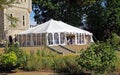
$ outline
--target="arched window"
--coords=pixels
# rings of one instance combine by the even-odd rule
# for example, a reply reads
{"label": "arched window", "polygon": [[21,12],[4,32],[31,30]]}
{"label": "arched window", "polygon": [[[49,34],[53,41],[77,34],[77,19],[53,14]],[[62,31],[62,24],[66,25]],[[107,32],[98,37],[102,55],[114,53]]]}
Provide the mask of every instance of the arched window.
{"label": "arched window", "polygon": [[63,44],[64,44],[65,40],[65,34],[64,33],[60,33],[60,41],[61,39],[60,43]]}
{"label": "arched window", "polygon": [[59,44],[59,37],[58,33],[55,33],[54,36],[54,40],[55,44]]}
{"label": "arched window", "polygon": [[42,38],[42,34],[38,34],[37,37],[37,45],[42,45],[42,40],[43,42]]}
{"label": "arched window", "polygon": [[52,33],[49,33],[48,36],[48,44],[51,45],[53,44],[53,38]]}
{"label": "arched window", "polygon": [[79,35],[79,34],[77,32],[77,44],[79,44],[79,38],[80,40]]}
{"label": "arched window", "polygon": [[34,46],[36,46],[37,45],[36,40],[36,34],[32,34],[32,41]]}
{"label": "arched window", "polygon": [[81,33],[80,33],[79,38],[79,42],[81,45],[83,41],[83,37]]}

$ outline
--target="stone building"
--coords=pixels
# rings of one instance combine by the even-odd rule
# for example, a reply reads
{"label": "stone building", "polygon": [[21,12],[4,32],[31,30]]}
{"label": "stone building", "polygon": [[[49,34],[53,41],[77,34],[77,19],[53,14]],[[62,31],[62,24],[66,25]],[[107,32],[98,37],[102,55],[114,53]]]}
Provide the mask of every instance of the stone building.
{"label": "stone building", "polygon": [[[14,38],[16,34],[17,34],[22,31],[27,30],[30,26],[30,13],[32,10],[32,2],[31,1],[33,0],[16,0],[11,6],[4,8],[6,9],[0,10],[0,42],[2,42],[4,40],[8,40],[9,39],[8,36],[12,36]],[[17,18],[18,20],[16,24],[16,25],[15,29],[14,27],[10,27],[10,26],[12,22],[13,21],[8,20],[7,15]]]}

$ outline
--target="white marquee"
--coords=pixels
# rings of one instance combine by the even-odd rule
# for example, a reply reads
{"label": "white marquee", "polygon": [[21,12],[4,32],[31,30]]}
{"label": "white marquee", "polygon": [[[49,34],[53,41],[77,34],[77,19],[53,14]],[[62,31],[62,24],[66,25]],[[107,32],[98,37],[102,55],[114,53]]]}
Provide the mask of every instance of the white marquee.
{"label": "white marquee", "polygon": [[57,21],[52,19],[48,21],[35,27],[29,29],[18,34],[18,38],[21,46],[37,46],[45,44],[50,46],[55,45],[60,45],[75,44],[79,45],[82,44],[86,44],[92,42],[93,42],[92,37],[92,33],[89,32],[81,29],[79,28],[74,27],[61,21]]}

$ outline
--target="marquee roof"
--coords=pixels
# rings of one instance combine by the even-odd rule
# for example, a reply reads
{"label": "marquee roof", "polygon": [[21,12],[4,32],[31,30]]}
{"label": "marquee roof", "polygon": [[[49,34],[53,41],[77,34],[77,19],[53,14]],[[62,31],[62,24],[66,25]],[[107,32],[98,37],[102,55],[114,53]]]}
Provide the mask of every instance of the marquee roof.
{"label": "marquee roof", "polygon": [[52,19],[42,24],[38,25],[34,27],[24,31],[18,34],[29,34],[36,33],[34,34],[45,33],[57,33],[61,32],[70,33],[82,33],[90,35],[91,35],[93,34],[89,32],[76,27],[72,26],[61,21],[57,21]]}

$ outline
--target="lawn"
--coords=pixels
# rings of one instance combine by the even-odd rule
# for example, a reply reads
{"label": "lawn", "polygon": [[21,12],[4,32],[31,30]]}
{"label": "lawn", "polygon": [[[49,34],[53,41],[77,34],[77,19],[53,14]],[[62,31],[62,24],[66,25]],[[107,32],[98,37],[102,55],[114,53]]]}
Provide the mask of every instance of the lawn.
{"label": "lawn", "polygon": [[[37,50],[45,50],[49,51],[47,50],[51,51],[48,47],[42,46],[38,46],[40,47],[21,47],[21,49],[25,50],[27,52],[34,51],[36,53]],[[66,45],[65,47],[67,48],[75,51],[78,52],[82,49],[86,49],[87,47],[87,45]],[[0,53],[3,53],[4,52],[4,48],[0,48]]]}
{"label": "lawn", "polygon": [[[37,50],[45,50],[49,51],[47,50],[52,51],[48,48],[43,46],[38,46],[40,47],[21,47],[21,49],[27,52],[34,51],[36,54]],[[4,48],[0,48],[0,54],[4,52]]]}

